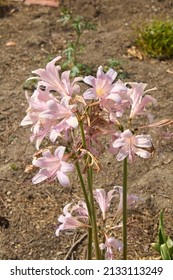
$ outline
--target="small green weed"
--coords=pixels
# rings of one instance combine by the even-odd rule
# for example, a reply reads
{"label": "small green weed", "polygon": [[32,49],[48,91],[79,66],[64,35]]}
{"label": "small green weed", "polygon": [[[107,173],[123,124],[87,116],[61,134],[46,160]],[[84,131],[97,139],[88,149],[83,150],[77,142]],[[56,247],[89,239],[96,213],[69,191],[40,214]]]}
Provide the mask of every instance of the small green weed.
{"label": "small green weed", "polygon": [[173,21],[155,21],[151,24],[149,24],[142,26],[144,27],[139,30],[139,34],[136,40],[136,44],[138,48],[139,48],[146,54],[150,55],[151,57],[158,58],[166,59],[171,58],[173,57]]}
{"label": "small green weed", "polygon": [[12,163],[10,167],[12,171],[18,171],[19,169],[18,165],[16,163]]}
{"label": "small green weed", "polygon": [[64,8],[60,11],[62,15],[60,21],[61,21],[63,25],[65,25],[69,27],[73,30],[75,31],[76,37],[74,41],[72,41],[68,42],[67,48],[64,50],[64,54],[66,58],[62,66],[62,69],[67,70],[70,66],[71,70],[71,76],[75,77],[76,76],[80,74],[89,74],[91,73],[91,69],[86,65],[82,63],[79,63],[78,59],[78,55],[82,53],[85,49],[83,44],[81,42],[81,37],[83,34],[85,30],[94,30],[96,29],[96,25],[91,22],[87,19],[81,16],[74,16],[70,13],[68,9]]}

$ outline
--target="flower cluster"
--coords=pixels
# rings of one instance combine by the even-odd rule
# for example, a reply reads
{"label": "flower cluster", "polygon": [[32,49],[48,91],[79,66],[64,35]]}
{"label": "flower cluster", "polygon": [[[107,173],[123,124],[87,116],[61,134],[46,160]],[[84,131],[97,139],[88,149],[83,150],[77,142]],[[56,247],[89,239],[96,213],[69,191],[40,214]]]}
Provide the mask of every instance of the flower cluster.
{"label": "flower cluster", "polygon": [[[99,156],[107,146],[110,152],[116,156],[117,161],[121,161],[128,158],[129,162],[133,162],[137,156],[146,159],[152,156],[154,150],[152,138],[149,134],[139,133],[139,130],[143,132],[150,128],[158,129],[162,126],[165,126],[173,123],[173,121],[167,119],[159,122],[151,123],[153,118],[147,109],[149,105],[157,105],[156,99],[149,95],[148,92],[155,89],[146,90],[146,84],[142,83],[125,83],[118,79],[116,71],[110,69],[105,73],[102,66],[98,68],[96,76],[76,77],[72,82],[70,78],[70,71],[61,72],[61,67],[56,63],[60,58],[60,55],[47,64],[46,69],[38,69],[32,73],[38,76],[29,79],[38,79],[37,87],[31,97],[26,91],[26,98],[29,104],[26,115],[21,123],[22,126],[31,125],[31,142],[35,141],[36,149],[39,150],[42,142],[45,138],[49,139],[53,145],[51,150],[48,148],[38,152],[34,157],[32,165],[40,169],[33,179],[33,183],[36,184],[46,180],[50,182],[57,179],[63,187],[67,187],[71,184],[67,173],[73,171],[76,166],[85,199],[85,202],[81,201],[76,205],[68,204],[63,208],[63,213],[58,220],[60,224],[56,232],[59,237],[60,231],[79,228],[89,228],[94,227],[96,255],[99,259],[99,248],[105,252],[105,258],[109,259],[113,259],[114,249],[121,250],[122,246],[121,242],[104,229],[107,219],[107,213],[113,198],[118,191],[119,197],[119,203],[115,216],[121,212],[123,203],[123,189],[120,187],[116,187],[106,193],[104,189],[93,189],[93,167],[100,169]],[[100,235],[102,235],[102,243],[97,241],[97,228],[98,224],[93,213],[95,203],[99,203],[98,204],[102,214],[102,224],[104,225]],[[80,169],[79,164],[82,160],[83,166],[83,172],[87,174],[88,187],[86,187]],[[132,205],[139,199],[135,196],[131,195],[127,197],[127,205]],[[146,117],[147,123],[139,127],[134,120],[142,116],[142,120]],[[103,138],[109,139],[109,145],[103,145]],[[167,130],[168,136],[173,135]]]}
{"label": "flower cluster", "polygon": [[[110,135],[112,139],[110,151],[116,152],[118,161],[122,160],[127,156],[132,162],[136,155],[146,159],[151,156],[152,141],[150,135],[135,135],[132,127],[125,128],[119,121],[125,110],[129,110],[129,121],[140,115],[149,115],[146,110],[146,106],[151,103],[156,105],[156,100],[149,95],[145,95],[146,84],[140,83],[124,83],[120,80],[115,81],[117,74],[113,69],[109,69],[105,74],[102,66],[99,67],[96,76],[76,77],[71,83],[70,78],[70,71],[65,71],[61,73],[61,67],[56,64],[60,57],[60,55],[47,64],[46,69],[39,69],[32,72],[37,75],[38,82],[37,87],[31,97],[26,91],[26,97],[29,104],[26,117],[22,120],[21,125],[32,125],[30,141],[36,141],[36,147],[38,150],[44,138],[49,138],[52,143],[58,143],[58,139],[64,139],[67,147],[75,154],[75,158],[83,153],[81,147],[96,157],[100,154],[102,145],[100,140],[102,135]],[[60,146],[55,152],[53,157],[48,151],[44,153],[42,158],[33,160],[33,165],[41,168],[39,172],[33,179],[34,184],[46,180],[53,181],[56,177],[63,186],[67,186],[69,182],[64,172],[72,171],[72,164],[65,164],[62,155],[66,150]],[[85,148],[79,132],[79,122],[83,122],[85,137]],[[90,87],[82,93],[79,84],[81,81]]]}
{"label": "flower cluster", "polygon": [[[104,223],[104,228],[101,233],[101,234],[105,236],[105,242],[100,244],[100,249],[105,251],[105,259],[113,259],[116,250],[121,251],[123,246],[121,241],[114,237],[114,235],[109,236],[111,233],[111,229],[109,229],[109,226],[106,226],[106,214],[110,207],[113,198],[118,194],[119,198],[119,202],[116,213],[117,217],[122,210],[122,187],[116,185],[113,189],[107,192],[103,189],[98,189],[94,190],[94,194],[95,200],[98,204],[100,210],[102,214],[102,218]],[[60,215],[58,219],[59,225],[56,231],[56,235],[59,237],[60,231],[67,230],[73,230],[77,228],[86,228],[90,227],[89,222],[89,215],[85,201],[79,201],[78,203],[72,206],[72,203],[67,204],[63,209],[63,215]],[[127,202],[128,206],[131,206],[138,201],[137,197],[130,194],[127,198]]]}

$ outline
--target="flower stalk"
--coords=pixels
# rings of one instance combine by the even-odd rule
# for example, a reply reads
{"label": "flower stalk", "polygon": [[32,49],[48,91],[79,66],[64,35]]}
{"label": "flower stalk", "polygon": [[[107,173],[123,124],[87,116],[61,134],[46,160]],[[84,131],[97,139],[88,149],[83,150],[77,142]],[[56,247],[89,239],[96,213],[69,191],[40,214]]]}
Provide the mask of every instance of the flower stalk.
{"label": "flower stalk", "polygon": [[123,161],[123,259],[126,260],[127,260],[127,156]]}

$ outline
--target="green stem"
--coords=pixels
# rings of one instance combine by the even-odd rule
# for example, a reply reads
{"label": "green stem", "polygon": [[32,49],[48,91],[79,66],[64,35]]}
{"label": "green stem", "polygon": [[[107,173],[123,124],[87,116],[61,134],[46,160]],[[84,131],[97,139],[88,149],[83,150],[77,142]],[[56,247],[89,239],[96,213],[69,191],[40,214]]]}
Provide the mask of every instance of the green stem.
{"label": "green stem", "polygon": [[[98,235],[97,223],[96,218],[96,214],[94,202],[93,191],[93,170],[91,166],[87,167],[87,178],[88,182],[89,200],[89,207],[87,204],[87,208],[88,206],[90,210],[89,214],[92,227],[94,244],[95,244],[96,256],[96,257],[99,261],[101,258],[101,254],[99,246]],[[84,129],[83,128],[83,122],[81,121],[80,120],[79,124],[81,132],[82,140],[82,144],[84,148],[85,149],[86,149],[86,145]],[[87,165],[87,161],[90,165],[91,158],[90,157],[86,155],[85,160]],[[88,196],[87,199],[88,201]],[[91,245],[92,247],[92,244]]]}
{"label": "green stem", "polygon": [[[92,260],[92,227],[89,227],[88,230],[88,245],[87,254],[87,258],[88,260]],[[91,225],[91,222],[90,223]]]}
{"label": "green stem", "polygon": [[126,260],[127,260],[127,157],[126,157],[123,162],[123,259]]}
{"label": "green stem", "polygon": [[[80,181],[81,186],[84,196],[88,211],[89,215],[89,225],[91,225],[91,218],[90,220],[91,215],[91,211],[90,204],[88,196],[85,185],[82,175],[80,168],[79,162],[77,160],[76,162],[76,167]],[[90,260],[92,259],[92,227],[89,227],[88,230],[88,242],[87,255],[87,259]]]}
{"label": "green stem", "polygon": [[91,216],[91,212],[90,203],[86,189],[84,181],[82,175],[80,168],[79,162],[77,160],[76,163],[76,167],[80,181],[81,186],[84,196],[88,211],[89,215],[90,216]]}
{"label": "green stem", "polygon": [[96,257],[97,260],[101,260],[101,252],[99,247],[98,232],[96,216],[95,205],[94,205],[93,188],[93,172],[92,167],[89,167],[87,172],[88,178],[88,186],[90,198],[90,202],[92,214],[91,218],[93,233],[93,238],[95,247]]}

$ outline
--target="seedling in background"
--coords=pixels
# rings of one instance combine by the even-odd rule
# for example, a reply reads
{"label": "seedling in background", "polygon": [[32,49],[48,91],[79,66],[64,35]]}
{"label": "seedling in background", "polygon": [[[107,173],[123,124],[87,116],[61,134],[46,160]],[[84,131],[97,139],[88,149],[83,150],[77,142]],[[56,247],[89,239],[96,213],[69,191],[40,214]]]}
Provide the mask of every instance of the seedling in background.
{"label": "seedling in background", "polygon": [[139,34],[136,40],[136,46],[140,48],[143,53],[155,58],[163,58],[167,59],[173,57],[173,21],[154,21],[152,24],[148,24],[143,26],[144,27],[139,30]]}
{"label": "seedling in background", "polygon": [[155,249],[160,255],[162,260],[173,260],[173,242],[169,236],[165,233],[163,221],[163,209],[160,213],[159,225],[158,236],[159,240],[158,243],[153,243],[152,245],[153,249]]}
{"label": "seedling in background", "polygon": [[10,167],[12,171],[18,171],[19,169],[18,165],[16,163],[12,163]]}
{"label": "seedling in background", "polygon": [[62,9],[62,15],[60,20],[63,24],[64,25],[68,26],[74,30],[76,34],[76,38],[74,41],[68,42],[67,48],[64,51],[64,52],[66,59],[64,63],[62,65],[62,69],[65,70],[70,67],[71,69],[71,76],[74,77],[80,74],[89,74],[91,73],[91,69],[86,65],[78,61],[78,57],[84,50],[84,46],[81,42],[81,37],[83,34],[85,30],[94,30],[96,29],[96,25],[91,22],[87,19],[81,16],[77,16],[73,17],[70,12],[66,9],[64,9],[66,8]]}

